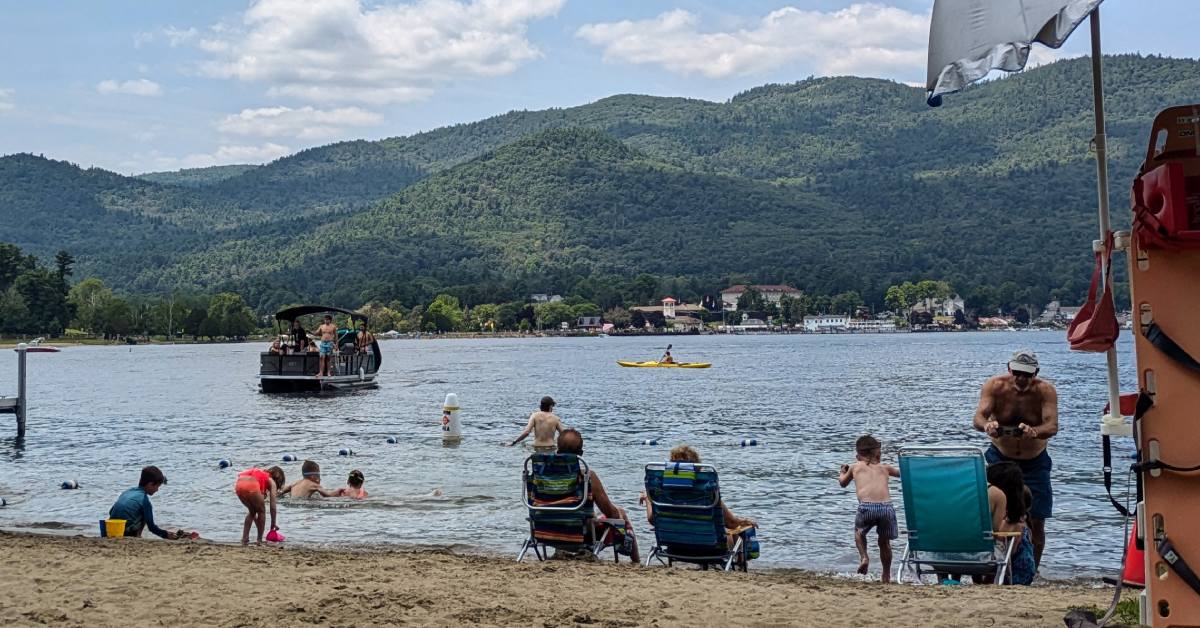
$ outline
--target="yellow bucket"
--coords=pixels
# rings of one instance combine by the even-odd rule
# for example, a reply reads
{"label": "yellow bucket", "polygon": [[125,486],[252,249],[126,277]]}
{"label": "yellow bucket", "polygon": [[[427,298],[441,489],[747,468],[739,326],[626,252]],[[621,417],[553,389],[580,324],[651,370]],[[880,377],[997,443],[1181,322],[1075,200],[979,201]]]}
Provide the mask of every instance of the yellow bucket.
{"label": "yellow bucket", "polygon": [[126,520],[120,519],[107,519],[105,522],[106,537],[123,537],[125,530]]}

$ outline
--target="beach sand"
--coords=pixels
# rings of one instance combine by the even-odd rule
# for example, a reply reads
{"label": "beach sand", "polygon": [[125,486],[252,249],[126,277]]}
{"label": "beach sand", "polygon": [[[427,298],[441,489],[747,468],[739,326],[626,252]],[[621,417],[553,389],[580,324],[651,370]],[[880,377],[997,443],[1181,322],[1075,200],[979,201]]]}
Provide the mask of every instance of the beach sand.
{"label": "beach sand", "polygon": [[0,533],[0,625],[218,625],[222,626],[325,625],[433,625],[638,626],[642,625],[761,626],[1060,626],[1068,606],[1106,604],[1111,590],[1076,586],[1004,587],[954,587],[886,585],[837,579],[801,572],[718,573],[681,568],[643,568],[581,561],[515,562],[511,559],[456,554],[446,551],[378,549],[317,549],[297,547],[244,547],[196,541],[169,542],[156,539],[109,539]]}

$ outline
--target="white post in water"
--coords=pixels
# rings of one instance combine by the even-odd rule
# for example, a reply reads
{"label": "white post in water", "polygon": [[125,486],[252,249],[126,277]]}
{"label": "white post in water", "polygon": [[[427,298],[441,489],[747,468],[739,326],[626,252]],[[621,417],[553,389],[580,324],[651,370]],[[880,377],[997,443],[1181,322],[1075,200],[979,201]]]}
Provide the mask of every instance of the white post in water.
{"label": "white post in water", "polygon": [[17,344],[16,350],[18,354],[18,390],[15,409],[17,424],[17,440],[24,439],[26,428],[26,410],[27,406],[26,387],[26,358],[28,345],[24,343]]}
{"label": "white post in water", "polygon": [[443,408],[442,423],[442,437],[443,443],[457,443],[461,441],[462,437],[461,420],[459,416],[459,405],[457,395],[453,393],[449,393],[446,397]]}

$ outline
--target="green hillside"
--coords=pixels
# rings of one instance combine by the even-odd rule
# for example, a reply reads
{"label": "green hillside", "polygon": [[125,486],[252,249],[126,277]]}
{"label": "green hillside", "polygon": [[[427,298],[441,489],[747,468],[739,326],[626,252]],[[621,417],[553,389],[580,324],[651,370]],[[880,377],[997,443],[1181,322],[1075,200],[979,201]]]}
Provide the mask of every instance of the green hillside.
{"label": "green hillside", "polygon": [[[1072,59],[970,88],[934,110],[924,104],[922,90],[887,81],[842,77],[758,87],[723,103],[622,94],[579,107],[509,114],[402,138],[336,143],[242,170],[233,167],[127,177],[24,155],[0,158],[0,220],[16,226],[1,238],[46,258],[62,247],[76,253],[78,276],[98,275],[126,292],[160,291],[174,286],[245,291],[257,307],[320,297],[351,305],[370,299],[416,299],[448,287],[469,300],[517,297],[528,291],[585,292],[644,273],[685,278],[700,292],[733,278],[789,283],[820,293],[856,289],[875,302],[889,283],[922,278],[947,279],[961,290],[1014,289],[1035,305],[1055,294],[1077,300],[1089,275],[1088,242],[1095,236],[1090,75],[1087,59]],[[1105,58],[1115,222],[1124,225],[1128,183],[1144,149],[1148,121],[1164,106],[1193,102],[1200,93],[1200,61],[1127,56]]]}

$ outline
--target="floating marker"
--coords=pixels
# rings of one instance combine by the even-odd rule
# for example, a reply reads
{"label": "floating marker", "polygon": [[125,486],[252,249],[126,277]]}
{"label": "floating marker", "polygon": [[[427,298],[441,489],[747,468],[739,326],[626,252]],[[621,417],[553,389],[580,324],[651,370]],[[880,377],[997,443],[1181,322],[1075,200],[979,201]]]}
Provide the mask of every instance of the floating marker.
{"label": "floating marker", "polygon": [[647,439],[642,441],[642,445],[651,446],[657,446],[658,444],[658,440],[656,439]]}
{"label": "floating marker", "polygon": [[338,454],[340,456],[350,456],[354,453],[351,449],[347,448],[339,449]]}
{"label": "floating marker", "polygon": [[75,480],[68,480],[61,483],[61,488],[65,490],[71,490],[78,489],[80,484]]}
{"label": "floating marker", "polygon": [[740,441],[740,447],[748,447],[757,446],[758,444],[757,439],[744,439]]}
{"label": "floating marker", "polygon": [[231,466],[231,462],[226,459],[222,459],[218,461],[218,466],[221,470],[227,468]]}
{"label": "floating marker", "polygon": [[457,395],[453,393],[448,393],[445,399],[441,421],[442,427],[442,439],[444,443],[456,443],[461,441],[462,437],[462,431],[461,420],[459,416],[459,405]]}
{"label": "floating marker", "polygon": [[283,462],[293,462],[297,461],[297,457],[293,455],[289,454],[285,454],[282,459]]}
{"label": "floating marker", "polygon": [[397,444],[398,440],[395,436],[388,436],[386,440],[387,444]]}

